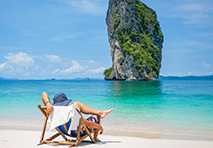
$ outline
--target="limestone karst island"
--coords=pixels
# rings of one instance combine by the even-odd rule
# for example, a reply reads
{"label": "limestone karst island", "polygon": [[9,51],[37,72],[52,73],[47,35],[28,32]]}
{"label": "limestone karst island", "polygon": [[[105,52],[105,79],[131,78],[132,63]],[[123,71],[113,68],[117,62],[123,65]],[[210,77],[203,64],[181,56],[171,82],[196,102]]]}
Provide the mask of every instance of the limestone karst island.
{"label": "limestone karst island", "polygon": [[139,0],[110,0],[106,19],[106,23],[108,27],[108,36],[111,49],[111,54],[113,63],[111,68],[104,70],[105,79],[108,80],[147,81],[154,81],[158,78],[161,66],[162,52],[163,42],[164,38],[157,18],[156,12],[152,9],[147,6]]}

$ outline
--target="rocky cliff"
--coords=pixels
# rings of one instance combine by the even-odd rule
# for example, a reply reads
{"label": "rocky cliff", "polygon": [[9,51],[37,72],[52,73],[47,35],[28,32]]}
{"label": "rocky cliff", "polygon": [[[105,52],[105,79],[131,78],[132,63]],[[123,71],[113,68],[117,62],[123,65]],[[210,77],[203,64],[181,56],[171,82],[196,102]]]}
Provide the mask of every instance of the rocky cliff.
{"label": "rocky cliff", "polygon": [[106,22],[108,26],[108,36],[111,49],[111,53],[113,64],[111,68],[105,70],[104,74],[106,80],[148,80],[155,81],[158,77],[161,65],[162,54],[161,49],[162,51],[163,36],[155,11],[150,8],[138,0],[110,0],[108,9],[107,13]]}

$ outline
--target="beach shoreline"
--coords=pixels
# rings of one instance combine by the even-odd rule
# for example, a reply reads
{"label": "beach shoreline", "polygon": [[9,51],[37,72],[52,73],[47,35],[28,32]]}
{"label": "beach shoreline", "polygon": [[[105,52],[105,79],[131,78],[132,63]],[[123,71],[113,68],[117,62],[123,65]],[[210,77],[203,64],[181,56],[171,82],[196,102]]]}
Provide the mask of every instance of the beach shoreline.
{"label": "beach shoreline", "polygon": [[[99,138],[103,141],[94,144],[90,143],[80,143],[78,147],[84,147],[88,148],[92,147],[107,148],[105,147],[116,148],[138,147],[155,148],[157,147],[162,148],[172,148],[170,147],[177,148],[186,148],[190,147],[197,148],[203,148],[201,147],[209,148],[213,147],[213,141],[191,140],[183,140],[161,139],[152,139],[135,137],[121,136],[117,136],[104,134],[99,136]],[[41,131],[19,130],[0,129],[0,147],[3,148],[28,148],[28,147],[32,148],[53,147],[53,146],[46,144],[41,145],[39,146],[37,145],[39,142],[41,134]],[[55,132],[47,132],[45,136],[47,137],[54,133]],[[59,147],[63,148],[69,146],[67,145],[57,145],[57,147]],[[59,141],[61,140],[59,137]]]}
{"label": "beach shoreline", "polygon": [[[172,133],[147,131],[145,132],[140,131],[124,130],[106,127],[104,125],[104,135],[114,136],[118,137],[117,136],[138,138],[151,139],[155,139],[174,140],[187,140],[206,141],[213,141],[213,135],[211,134],[209,135],[205,133],[199,133],[195,134],[189,133],[188,134],[179,132],[180,133]],[[0,131],[4,130],[8,131],[12,130],[17,131],[26,131],[41,132],[43,128],[43,126],[42,124],[38,126],[23,125],[17,124],[18,125],[8,124],[0,124]]]}

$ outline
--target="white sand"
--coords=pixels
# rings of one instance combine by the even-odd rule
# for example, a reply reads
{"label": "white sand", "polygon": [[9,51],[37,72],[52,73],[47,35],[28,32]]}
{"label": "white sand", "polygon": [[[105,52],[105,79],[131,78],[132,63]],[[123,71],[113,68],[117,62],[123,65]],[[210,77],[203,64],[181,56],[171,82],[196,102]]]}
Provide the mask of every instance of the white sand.
{"label": "white sand", "polygon": [[[93,148],[95,147],[100,148],[131,148],[129,147],[138,148],[190,148],[213,148],[213,141],[204,141],[182,140],[178,140],[156,139],[150,139],[131,137],[119,136],[101,135],[99,138],[103,141],[95,144],[91,143],[80,143],[78,147]],[[68,146],[69,145],[57,146],[51,146],[46,144],[39,146],[37,146],[38,143],[40,139],[41,132],[37,131],[12,130],[0,130],[0,148],[44,148],[42,147],[49,148],[59,147],[62,148],[67,148]],[[50,135],[53,133],[48,132],[46,136]]]}

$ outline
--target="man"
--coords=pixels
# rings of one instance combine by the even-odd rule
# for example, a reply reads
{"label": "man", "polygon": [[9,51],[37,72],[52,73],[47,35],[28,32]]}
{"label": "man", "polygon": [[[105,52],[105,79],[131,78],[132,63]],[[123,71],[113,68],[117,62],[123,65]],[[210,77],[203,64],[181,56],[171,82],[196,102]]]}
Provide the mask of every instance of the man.
{"label": "man", "polygon": [[[74,102],[73,105],[78,111],[83,113],[86,114],[91,114],[96,115],[96,117],[92,116],[87,119],[83,118],[83,121],[84,123],[87,127],[96,129],[96,131],[94,133],[94,140],[96,141],[100,141],[97,137],[100,129],[100,134],[104,133],[103,132],[103,128],[100,124],[100,118],[104,118],[114,109],[112,108],[108,110],[97,110],[90,107],[80,102]],[[54,96],[53,103],[52,105],[51,102],[50,102],[48,94],[45,92],[43,92],[42,95],[42,100],[46,108],[47,117],[49,117],[49,115],[53,110],[54,109],[53,106],[68,106],[69,104],[72,100],[66,98],[68,97],[63,93],[60,93]],[[92,120],[94,121],[95,119],[95,122],[92,122]]]}

